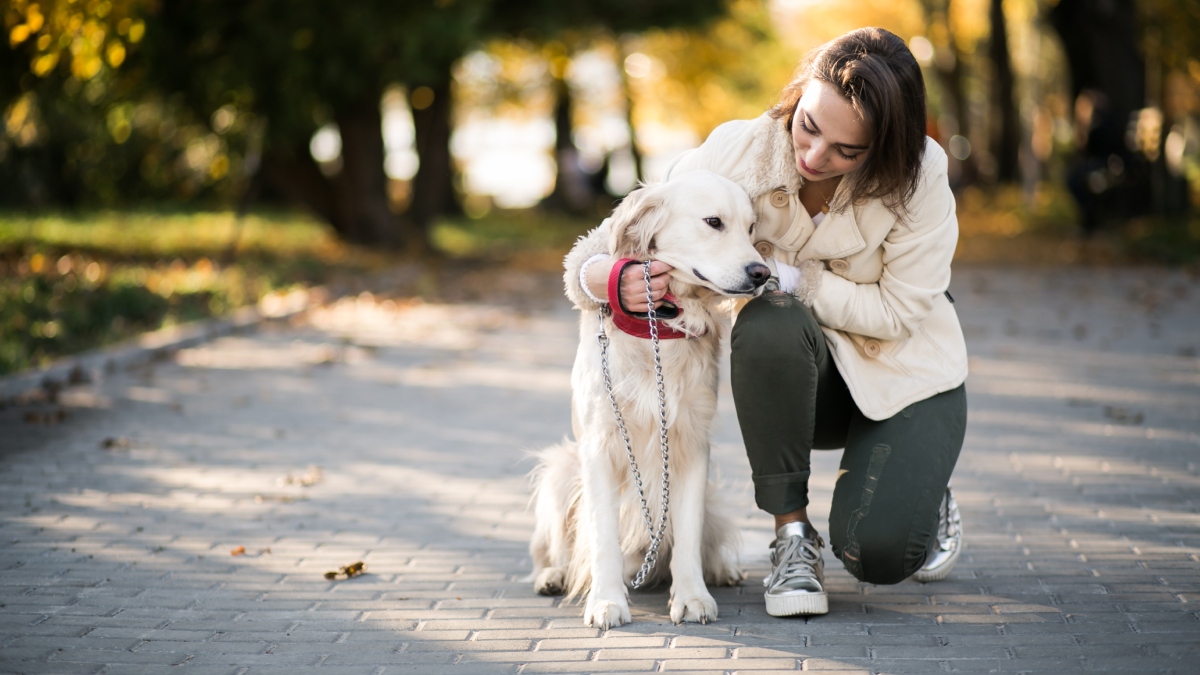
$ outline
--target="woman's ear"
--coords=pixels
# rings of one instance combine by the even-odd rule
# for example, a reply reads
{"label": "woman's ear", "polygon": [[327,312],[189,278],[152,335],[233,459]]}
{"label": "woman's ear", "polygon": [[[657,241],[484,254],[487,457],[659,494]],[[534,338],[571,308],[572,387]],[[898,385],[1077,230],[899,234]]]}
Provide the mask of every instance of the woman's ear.
{"label": "woman's ear", "polygon": [[640,258],[649,255],[653,236],[666,224],[667,213],[660,184],[649,185],[643,184],[627,195],[613,212],[610,223],[609,250],[611,255]]}

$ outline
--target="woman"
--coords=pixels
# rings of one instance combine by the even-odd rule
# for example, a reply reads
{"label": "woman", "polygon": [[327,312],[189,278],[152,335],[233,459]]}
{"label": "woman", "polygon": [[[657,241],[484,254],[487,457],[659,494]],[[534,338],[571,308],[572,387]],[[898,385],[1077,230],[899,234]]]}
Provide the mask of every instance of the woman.
{"label": "woman", "polygon": [[[702,146],[681,156],[668,171],[668,179],[695,168],[712,170],[739,183],[749,193],[757,212],[756,247],[776,274],[765,293],[742,308],[733,327],[731,366],[734,401],[751,466],[757,506],[774,515],[773,571],[766,581],[766,610],[774,616],[827,613],[821,552],[824,543],[807,515],[810,450],[844,448],[830,512],[830,541],[834,554],[858,580],[889,585],[913,576],[925,582],[949,575],[961,549],[960,516],[948,483],[965,435],[967,358],[962,332],[947,289],[958,232],[953,198],[947,181],[945,152],[926,135],[925,87],[919,67],[902,40],[886,30],[865,27],[831,41],[809,55],[775,107],[756,120],[729,122],[715,129]],[[567,294],[579,307],[593,310],[606,301],[608,269],[603,225],[578,242],[566,260]],[[636,265],[623,275],[619,299],[629,311],[646,311],[645,281]],[[653,262],[652,297],[657,306],[669,279],[669,265]]]}

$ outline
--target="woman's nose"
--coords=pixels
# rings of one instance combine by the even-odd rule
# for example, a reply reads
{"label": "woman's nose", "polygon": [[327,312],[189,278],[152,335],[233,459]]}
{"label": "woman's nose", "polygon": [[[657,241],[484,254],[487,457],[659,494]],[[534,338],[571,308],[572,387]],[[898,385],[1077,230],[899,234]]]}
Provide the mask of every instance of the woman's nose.
{"label": "woman's nose", "polygon": [[817,140],[810,145],[805,157],[805,161],[811,169],[819,170],[824,165],[825,155],[828,148],[823,142]]}

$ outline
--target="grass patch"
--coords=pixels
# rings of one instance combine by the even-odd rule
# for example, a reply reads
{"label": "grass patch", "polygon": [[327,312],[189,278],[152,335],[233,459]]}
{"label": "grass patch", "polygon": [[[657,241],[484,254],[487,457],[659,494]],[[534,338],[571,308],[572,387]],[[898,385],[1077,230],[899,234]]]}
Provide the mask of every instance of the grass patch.
{"label": "grass patch", "polygon": [[[369,274],[403,262],[399,256],[340,243],[327,226],[305,215],[287,212],[256,212],[239,220],[233,212],[193,212],[138,210],[64,214],[0,214],[0,375],[40,366],[61,356],[108,344],[150,330],[203,318],[225,315],[274,291],[325,284],[334,279]],[[534,269],[556,268],[575,238],[597,223],[551,216],[532,211],[496,212],[483,219],[458,218],[438,223],[431,232],[432,243],[445,260],[487,264],[499,263]]]}
{"label": "grass patch", "polygon": [[530,262],[539,261],[547,255],[553,255],[556,265],[561,265],[561,260],[577,238],[599,224],[602,218],[588,219],[569,217],[529,210],[493,211],[488,216],[477,219],[462,217],[445,220],[436,224],[431,233],[431,239],[435,248],[449,257],[459,259],[481,258]]}
{"label": "grass patch", "polygon": [[1200,263],[1200,217],[1141,217],[1130,220],[1124,227],[1105,229],[1086,239],[1081,235],[1076,207],[1065,187],[1043,182],[1030,195],[1013,185],[987,190],[973,187],[962,191],[957,201],[960,236],[955,262],[1008,265],[1054,266],[1078,264],[1119,265],[1137,264],[1192,266]]}
{"label": "grass patch", "polygon": [[319,222],[289,213],[255,214],[238,221],[232,213],[179,213],[142,211],[97,213],[80,215],[16,214],[0,215],[0,375],[40,366],[60,356],[107,344],[145,331],[202,318],[224,315],[273,291],[325,283],[334,273],[361,273],[387,264],[385,257],[341,244]]}

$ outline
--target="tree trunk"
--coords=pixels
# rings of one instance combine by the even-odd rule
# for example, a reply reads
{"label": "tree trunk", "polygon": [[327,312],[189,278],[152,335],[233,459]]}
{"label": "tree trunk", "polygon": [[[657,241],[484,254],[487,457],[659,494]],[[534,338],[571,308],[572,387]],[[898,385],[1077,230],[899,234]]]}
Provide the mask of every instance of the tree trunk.
{"label": "tree trunk", "polygon": [[350,223],[344,222],[338,218],[331,186],[309,153],[307,142],[297,142],[290,146],[277,143],[264,149],[260,171],[264,183],[287,202],[303,205],[331,225],[341,238],[353,242],[355,234]]}
{"label": "tree trunk", "polygon": [[462,213],[453,188],[453,163],[449,146],[452,129],[451,73],[447,66],[444,79],[428,85],[434,92],[433,103],[422,109],[412,111],[419,166],[412,183],[412,197],[406,217],[413,246],[429,250],[429,231],[435,219],[442,215]]}
{"label": "tree trunk", "polygon": [[[922,0],[926,21],[929,25],[940,24],[946,38],[946,44],[937,46],[940,51],[936,60],[936,72],[941,85],[951,102],[956,125],[956,134],[971,140],[973,127],[970,109],[965,92],[965,84],[967,76],[963,53],[958,46],[949,17],[951,9],[952,0]],[[950,161],[959,163],[955,186],[971,185],[977,181],[976,153],[973,152],[960,161],[952,155]]]}
{"label": "tree trunk", "polygon": [[357,235],[356,242],[398,248],[405,242],[400,222],[390,211],[387,190],[387,178],[384,168],[385,150],[382,133],[382,118],[380,108],[380,96],[375,95],[360,103],[340,110],[335,116],[342,140],[342,169],[331,179],[339,221],[350,223]]}
{"label": "tree trunk", "polygon": [[992,91],[993,109],[998,115],[998,120],[993,120],[991,137],[992,141],[992,154],[996,162],[996,178],[998,182],[1009,183],[1017,181],[1019,177],[1020,128],[1014,98],[1014,77],[1008,45],[1006,22],[1003,10],[1003,0],[991,0],[990,12],[991,34],[989,54],[992,65]]}
{"label": "tree trunk", "polygon": [[554,190],[542,203],[543,207],[572,214],[586,213],[592,205],[592,195],[586,179],[579,166],[579,153],[573,141],[572,97],[569,86],[565,79],[565,73],[556,73],[553,82],[556,101],[554,115],[556,135],[555,149],[556,169],[556,178]]}
{"label": "tree trunk", "polygon": [[619,62],[618,67],[626,106],[625,110],[629,136],[630,150],[634,164],[635,180],[640,182],[644,179],[643,158],[640,151],[634,119],[634,101],[629,76],[625,69],[624,64],[626,54],[624,49],[619,49],[618,54]]}
{"label": "tree trunk", "polygon": [[357,244],[395,248],[405,243],[400,221],[389,211],[384,170],[384,149],[378,96],[368,96],[362,103],[342,109],[335,116],[342,140],[342,169],[331,178],[324,175],[309,152],[308,139],[296,139],[292,146],[270,148],[263,152],[261,172],[262,180],[288,201],[304,205],[330,224],[342,240]]}

